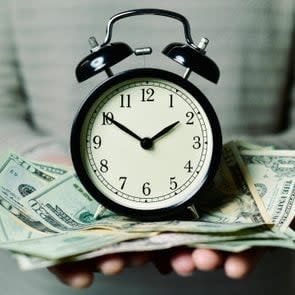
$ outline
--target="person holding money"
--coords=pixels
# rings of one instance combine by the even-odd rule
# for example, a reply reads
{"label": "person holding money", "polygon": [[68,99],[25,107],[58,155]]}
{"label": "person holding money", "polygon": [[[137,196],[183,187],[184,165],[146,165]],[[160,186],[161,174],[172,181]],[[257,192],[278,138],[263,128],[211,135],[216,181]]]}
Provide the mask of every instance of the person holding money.
{"label": "person holding money", "polygon": [[[135,8],[151,7],[175,10],[191,20],[192,30],[196,34],[206,34],[214,43],[210,49],[210,54],[220,66],[222,72],[220,84],[215,88],[196,78],[192,81],[210,97],[220,119],[225,143],[231,139],[248,138],[252,142],[290,149],[295,147],[294,111],[295,107],[293,87],[294,77],[294,18],[295,6],[293,0],[275,1],[234,1],[220,0],[207,3],[189,0],[182,3],[171,1],[159,5],[158,1],[98,1],[44,2],[36,1],[3,0],[0,7],[0,56],[1,60],[0,75],[0,118],[1,152],[11,148],[31,159],[60,164],[71,164],[68,146],[71,125],[78,105],[91,87],[97,85],[97,79],[78,86],[73,77],[73,70],[79,58],[84,52],[82,39],[87,39],[90,31],[101,34],[98,39],[103,39],[102,31],[96,28],[104,27],[108,18],[117,12]],[[237,254],[200,248],[195,249],[183,248],[165,251],[107,255],[99,258],[49,268],[63,283],[75,288],[91,287],[96,271],[109,276],[127,270],[118,277],[96,276],[97,281],[86,295],[105,291],[109,294],[147,294],[151,292],[162,294],[175,294],[179,292],[212,294],[218,292],[230,294],[244,294],[264,292],[270,294],[280,294],[283,285],[285,294],[290,294],[294,288],[292,258],[288,251],[270,251],[259,248],[248,250]],[[45,272],[22,274],[14,269],[14,264],[1,252],[1,288],[9,294],[15,294],[21,291],[30,294],[72,294],[57,283]],[[154,50],[160,51],[166,44],[168,39],[175,40],[175,27],[169,22],[154,18],[121,25],[120,36],[143,45],[146,41],[144,32],[153,31]],[[149,265],[136,269],[152,260],[161,273],[174,272],[180,276],[193,275],[185,280],[177,276],[162,277],[155,274]],[[247,280],[233,283],[225,279],[221,272],[205,273],[222,268],[227,276],[234,279],[244,278],[254,269],[254,273]],[[148,61],[151,67],[167,63],[160,55]],[[159,31],[165,32],[165,44],[162,35]],[[6,277],[13,278],[17,285]]]}

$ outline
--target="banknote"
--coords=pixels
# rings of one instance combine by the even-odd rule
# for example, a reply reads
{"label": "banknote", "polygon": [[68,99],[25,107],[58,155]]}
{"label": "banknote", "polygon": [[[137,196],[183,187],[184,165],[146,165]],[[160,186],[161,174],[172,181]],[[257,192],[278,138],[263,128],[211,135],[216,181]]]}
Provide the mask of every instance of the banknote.
{"label": "banknote", "polygon": [[95,199],[93,199],[81,184],[73,171],[72,173],[68,173],[47,185],[47,186],[23,198],[22,202],[35,218],[39,220],[49,228],[57,232],[63,232],[85,228],[92,224],[96,221],[94,217],[98,207],[100,206]]}
{"label": "banknote", "polygon": [[0,206],[14,218],[15,218],[30,230],[36,230],[42,232],[46,232],[53,233],[54,231],[46,226],[37,219],[33,218],[29,211],[22,205],[22,199],[26,196],[30,194],[54,180],[54,177],[42,171],[29,162],[17,155],[12,153],[4,155],[0,161]]}
{"label": "banknote", "polygon": [[[289,239],[289,237],[284,233],[276,229],[269,231],[268,227],[263,225],[258,228],[251,228],[245,229],[232,233],[221,232],[212,234],[204,233],[159,233],[155,232],[135,233],[129,233],[125,231],[97,230],[76,231],[72,232],[52,235],[45,237],[24,241],[1,243],[0,248],[13,250],[14,251],[36,256],[52,259],[57,259],[57,257],[53,257],[53,255],[57,255],[59,259],[74,255],[82,254],[88,251],[84,246],[89,245],[88,240],[92,246],[92,241],[104,236],[105,235],[111,235],[113,239],[116,235],[119,240],[121,236],[132,234],[138,237],[147,237],[152,236],[152,241],[160,241],[157,243],[148,243],[145,247],[137,248],[137,251],[141,250],[148,251],[159,249],[165,249],[182,245],[189,245],[193,243],[200,243],[228,241],[236,240],[261,239]],[[56,254],[52,253],[47,247],[54,249],[51,251],[59,251]],[[93,249],[89,249],[89,251],[96,250],[95,246]],[[68,255],[68,251],[71,251],[71,255]],[[153,248],[156,244],[158,248]],[[121,239],[125,241],[129,239]],[[81,244],[79,244],[79,240],[81,240]],[[74,248],[76,252],[74,254]]]}
{"label": "banknote", "polygon": [[247,250],[253,247],[282,247],[290,249],[295,249],[295,245],[294,241],[280,238],[273,238],[264,236],[264,238],[259,238],[256,234],[256,238],[247,236],[240,240],[238,235],[231,237],[227,240],[219,241],[199,242],[201,241],[195,242],[200,237],[195,237],[191,234],[179,235],[175,233],[162,233],[162,234],[155,236],[120,242],[103,248],[85,253],[72,256],[65,259],[53,260],[55,259],[48,259],[32,255],[20,254],[14,254],[14,258],[16,259],[21,270],[31,270],[48,267],[61,264],[67,262],[76,262],[99,257],[104,255],[117,253],[136,252],[148,251],[163,250],[178,246],[186,246],[192,248],[203,248],[212,249],[230,252],[239,252]]}
{"label": "banknote", "polygon": [[[163,250],[173,247],[184,246],[195,248],[200,247],[233,252],[238,252],[255,247],[282,247],[294,249],[295,233],[288,226],[294,216],[293,197],[293,185],[290,181],[295,170],[292,161],[285,161],[283,156],[289,156],[283,151],[275,157],[272,147],[263,148],[250,143],[238,142],[239,143],[225,145],[219,170],[209,191],[199,197],[195,205],[200,216],[198,220],[180,220],[176,219],[156,222],[142,222],[122,216],[104,208],[89,195],[70,168],[48,163],[33,163],[14,154],[7,155],[0,163],[0,248],[12,251],[21,269],[27,270],[56,265],[61,263],[88,259],[112,253]],[[266,186],[267,193],[263,194],[261,182]],[[31,222],[23,222],[20,213]],[[259,159],[264,154],[264,160]],[[34,221],[38,226],[32,226]]]}
{"label": "banknote", "polygon": [[269,218],[264,219],[249,189],[237,162],[235,156],[230,149],[224,148],[219,169],[214,179],[214,182],[211,188],[201,196],[200,196],[195,205],[200,215],[200,221],[205,221],[215,223],[220,223],[224,224],[229,223],[255,223],[259,224],[264,223],[272,223]]}
{"label": "banknote", "polygon": [[187,245],[188,247],[213,249],[218,250],[232,252],[236,253],[250,249],[254,247],[275,248],[273,247],[279,248],[277,247],[293,250],[295,250],[295,244],[293,241],[281,239],[260,239],[262,240],[256,239],[258,240],[252,239],[245,239],[247,240],[242,240],[230,241],[221,243],[219,242],[207,242],[209,243]]}
{"label": "banknote", "polygon": [[32,164],[36,167],[45,172],[55,177],[57,177],[63,175],[72,170],[72,168],[60,165],[56,165],[52,163],[43,162],[39,162],[33,161]]}
{"label": "banknote", "polygon": [[[267,244],[269,240],[278,241],[275,246],[286,245],[290,248],[295,246],[294,242],[289,240],[285,233],[281,233],[278,229],[274,229],[274,231],[269,231],[268,227],[264,226],[260,226],[258,230],[254,228],[240,231],[238,234],[229,233],[219,234],[208,234],[172,233],[161,233],[153,236],[132,241],[123,242],[95,251],[71,257],[68,261],[78,261],[98,257],[103,255],[124,252],[132,252],[149,251],[169,249],[170,248],[179,246],[200,247],[204,244],[210,243],[211,244],[216,243],[216,245],[221,245],[219,249],[223,250],[228,245],[238,240],[239,242],[240,251],[245,249],[241,247],[242,241],[256,241],[258,240],[263,241]],[[249,242],[247,249],[251,247]],[[284,241],[289,241],[285,245]]]}
{"label": "banknote", "polygon": [[295,229],[294,225],[293,228],[289,227],[285,230],[284,229],[284,233],[289,237],[289,239],[295,242],[295,232],[294,227]]}
{"label": "banknote", "polygon": [[41,257],[13,252],[11,252],[12,256],[17,262],[19,269],[23,271],[27,271],[45,268],[57,265],[64,263],[62,260],[54,260],[46,259]]}
{"label": "banknote", "polygon": [[29,230],[28,227],[24,227],[21,222],[19,222],[16,218],[12,218],[9,213],[7,213],[1,206],[0,208],[0,242],[15,241],[21,240],[25,240],[33,238],[41,237],[45,235],[46,234],[42,232]]}
{"label": "banknote", "polygon": [[75,231],[46,236],[46,237],[14,242],[5,242],[0,244],[0,249],[7,249],[16,252],[18,252],[54,260],[62,259],[105,247],[123,241],[141,238],[154,235],[157,233],[130,233],[105,230],[90,230],[86,231]]}
{"label": "banknote", "polygon": [[[79,254],[79,247],[77,247],[75,255],[58,260],[32,255],[34,250],[31,249],[32,253],[24,255],[16,254],[15,255],[21,269],[25,270],[29,270],[51,266],[66,262],[74,262],[98,257],[109,254],[131,252],[136,252],[162,250],[168,249],[172,247],[183,246],[216,249],[225,251],[238,252],[248,249],[254,246],[268,246],[283,247],[293,249],[295,245],[294,241],[288,239],[285,233],[281,233],[278,228],[271,231],[265,226],[261,226],[259,227],[243,230],[237,233],[212,234],[210,235],[205,233],[201,234],[179,233],[166,233],[154,234],[149,237],[138,238],[130,241],[125,241],[111,245],[102,249],[98,249],[88,252]],[[120,232],[115,231],[119,236]]]}
{"label": "banknote", "polygon": [[253,195],[256,194],[262,199],[267,211],[271,217],[273,223],[280,226],[283,230],[287,228],[294,218],[295,214],[295,151],[275,150],[261,151],[257,150],[255,151],[241,151],[241,156],[246,167],[245,173],[249,173],[248,181],[251,182],[251,191]]}
{"label": "banknote", "polygon": [[242,159],[239,151],[237,147],[234,142],[230,142],[224,146],[223,151],[225,157],[228,164],[235,173],[233,175],[237,176],[244,180],[244,184],[240,187],[246,192],[246,194],[251,196],[255,203],[265,223],[273,223],[269,213],[266,208],[265,205],[260,196],[254,193],[255,187],[246,167]]}
{"label": "banknote", "polygon": [[92,225],[92,228],[106,228],[110,229],[123,230],[127,232],[172,232],[195,233],[232,233],[247,229],[248,228],[257,228],[262,225],[266,225],[263,223],[217,223],[201,221],[193,221],[171,220],[152,222],[140,222],[131,219],[121,220],[115,216],[112,217],[102,218]]}

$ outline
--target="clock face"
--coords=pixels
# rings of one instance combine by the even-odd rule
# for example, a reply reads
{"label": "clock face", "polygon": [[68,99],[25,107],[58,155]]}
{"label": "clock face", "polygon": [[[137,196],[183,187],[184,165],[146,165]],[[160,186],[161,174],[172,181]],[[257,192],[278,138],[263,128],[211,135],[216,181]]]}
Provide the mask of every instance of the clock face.
{"label": "clock face", "polygon": [[215,172],[218,160],[214,152],[220,143],[216,138],[216,131],[220,140],[219,128],[213,130],[217,120],[211,107],[200,91],[188,82],[173,74],[158,70],[150,71],[144,70],[130,71],[99,87],[90,96],[80,111],[73,128],[72,135],[72,147],[73,160],[77,173],[85,187],[100,201],[104,204],[112,204],[112,209],[134,210],[138,212],[160,212],[169,208],[175,208],[187,202],[199,191],[208,180],[208,176]]}

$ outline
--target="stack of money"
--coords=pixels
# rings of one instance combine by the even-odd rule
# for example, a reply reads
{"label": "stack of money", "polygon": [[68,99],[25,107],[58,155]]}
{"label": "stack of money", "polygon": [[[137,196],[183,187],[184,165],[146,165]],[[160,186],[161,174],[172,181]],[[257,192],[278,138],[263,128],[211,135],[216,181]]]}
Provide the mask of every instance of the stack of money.
{"label": "stack of money", "polygon": [[113,253],[161,250],[179,246],[198,247],[234,252],[238,252],[254,247],[283,247],[295,250],[295,233],[290,226],[295,216],[295,151],[275,150],[271,147],[261,147],[249,143],[236,141],[225,144],[219,170],[210,189],[197,199],[196,207],[199,217],[193,220],[171,220],[155,222],[142,222],[119,215],[107,210],[90,196],[80,182],[72,169],[47,163],[31,162],[14,153],[6,153],[0,161],[0,248],[11,251],[22,270],[28,270],[46,267],[67,262],[83,260]]}

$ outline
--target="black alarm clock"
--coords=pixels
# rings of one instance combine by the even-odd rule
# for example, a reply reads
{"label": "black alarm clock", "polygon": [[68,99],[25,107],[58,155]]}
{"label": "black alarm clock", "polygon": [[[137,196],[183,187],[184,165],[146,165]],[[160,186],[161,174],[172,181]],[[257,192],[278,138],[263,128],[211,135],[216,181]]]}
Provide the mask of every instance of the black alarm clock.
{"label": "black alarm clock", "polygon": [[[112,17],[108,22],[106,38],[100,47],[94,37],[90,37],[91,53],[79,63],[76,69],[76,78],[81,82],[103,71],[107,72],[108,78],[94,89],[82,105],[73,123],[71,137],[71,152],[73,164],[80,181],[94,198],[105,207],[120,214],[143,220],[158,220],[175,216],[196,202],[198,197],[211,183],[217,170],[221,156],[222,140],[219,122],[214,110],[205,95],[187,79],[192,71],[217,84],[219,77],[219,70],[216,64],[204,54],[209,39],[202,38],[199,44],[195,45],[191,36],[189,23],[185,17],[175,12],[157,9],[139,9],[120,13]],[[143,14],[150,14],[170,17],[183,23],[186,43],[172,43],[162,50],[163,54],[186,68],[183,77],[171,72],[158,68],[136,68],[116,74],[112,73],[111,67],[133,54],[138,55],[151,54],[153,50],[149,47],[133,49],[124,42],[111,43],[113,24],[120,19]]]}

